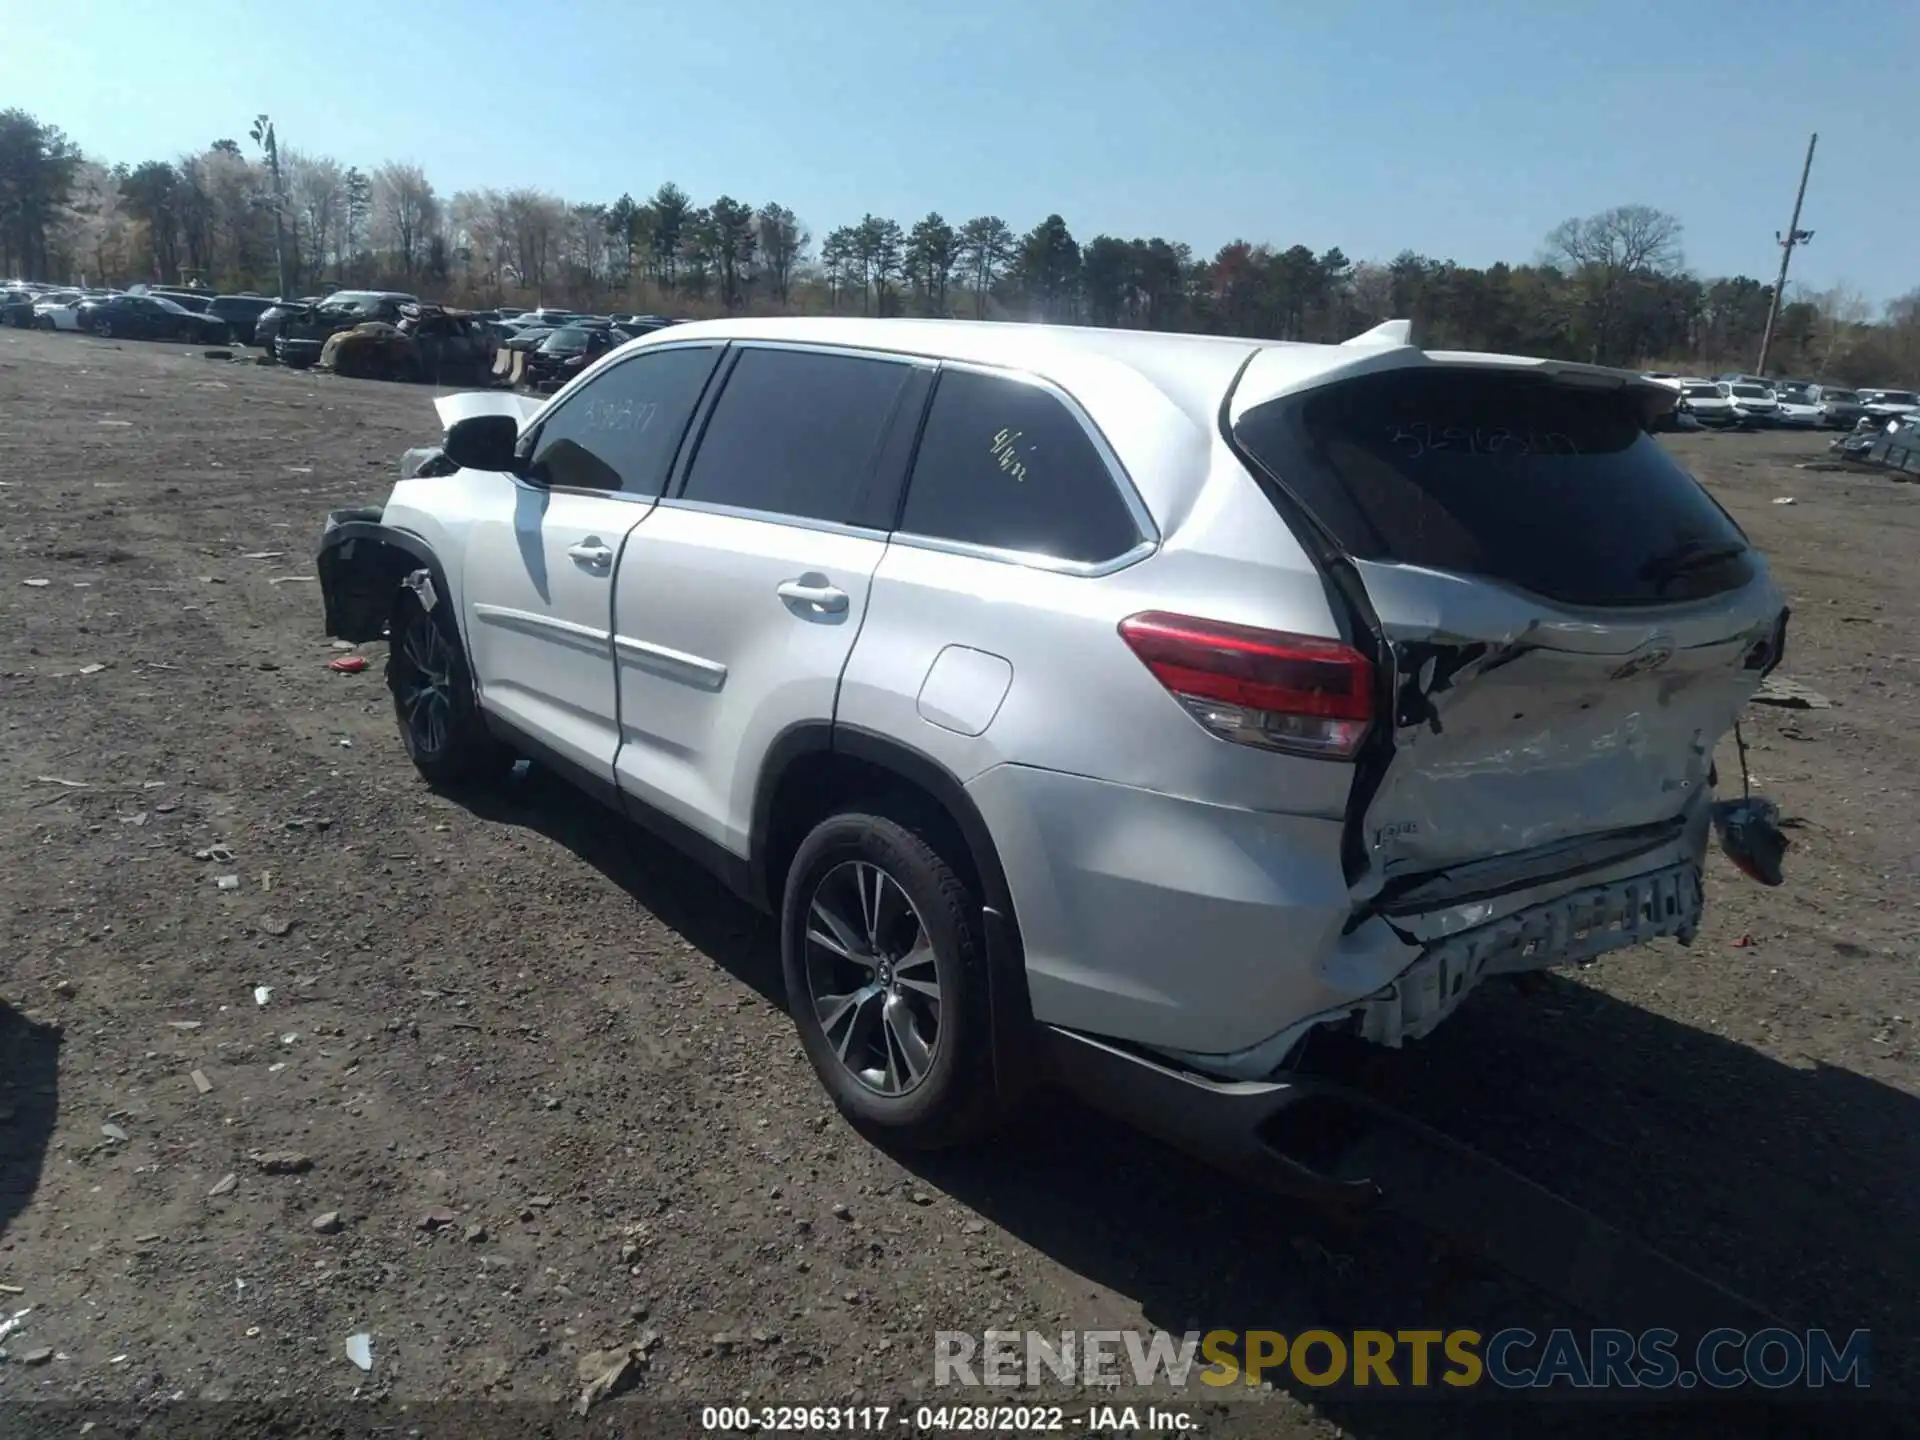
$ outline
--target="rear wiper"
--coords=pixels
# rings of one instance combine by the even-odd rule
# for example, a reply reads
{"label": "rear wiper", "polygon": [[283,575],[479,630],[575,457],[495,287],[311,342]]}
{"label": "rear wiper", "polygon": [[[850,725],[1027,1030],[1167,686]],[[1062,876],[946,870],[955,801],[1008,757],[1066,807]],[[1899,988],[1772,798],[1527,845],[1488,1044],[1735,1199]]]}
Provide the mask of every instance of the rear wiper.
{"label": "rear wiper", "polygon": [[1648,560],[1638,569],[1638,578],[1663,586],[1675,578],[1745,555],[1750,547],[1743,544],[1712,546],[1695,543]]}

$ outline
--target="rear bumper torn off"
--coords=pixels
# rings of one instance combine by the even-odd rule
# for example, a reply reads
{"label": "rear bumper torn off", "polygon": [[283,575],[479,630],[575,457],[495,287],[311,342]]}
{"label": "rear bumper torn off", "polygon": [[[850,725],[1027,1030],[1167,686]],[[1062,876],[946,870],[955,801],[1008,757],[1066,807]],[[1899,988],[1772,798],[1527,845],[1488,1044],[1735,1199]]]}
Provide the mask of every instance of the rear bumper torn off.
{"label": "rear bumper torn off", "polygon": [[1364,1039],[1391,1047],[1423,1037],[1445,1020],[1484,977],[1588,962],[1605,953],[1669,936],[1687,944],[1697,931],[1704,903],[1700,867],[1690,860],[1649,873],[1579,890],[1436,942],[1388,987],[1367,998],[1357,1010],[1357,1033]]}

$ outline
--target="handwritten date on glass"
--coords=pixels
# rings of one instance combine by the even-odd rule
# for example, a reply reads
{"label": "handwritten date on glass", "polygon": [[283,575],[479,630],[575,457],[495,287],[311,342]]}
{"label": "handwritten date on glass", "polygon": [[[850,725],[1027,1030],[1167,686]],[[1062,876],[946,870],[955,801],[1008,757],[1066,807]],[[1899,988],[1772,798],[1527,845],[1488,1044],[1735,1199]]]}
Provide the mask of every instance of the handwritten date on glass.
{"label": "handwritten date on glass", "polygon": [[594,433],[644,433],[656,418],[659,406],[656,402],[636,402],[629,397],[617,399],[604,399],[590,395],[584,399],[586,428]]}
{"label": "handwritten date on glass", "polygon": [[1417,422],[1406,424],[1390,424],[1383,428],[1389,446],[1405,459],[1417,459],[1433,451],[1465,456],[1518,457],[1533,455],[1578,455],[1580,449],[1571,437],[1559,432],[1542,432],[1523,428],[1446,426]]}
{"label": "handwritten date on glass", "polygon": [[993,438],[990,450],[1000,470],[1019,482],[1024,482],[1028,475],[1027,468],[1016,449],[1017,442],[1022,439],[1024,432],[1003,428]]}

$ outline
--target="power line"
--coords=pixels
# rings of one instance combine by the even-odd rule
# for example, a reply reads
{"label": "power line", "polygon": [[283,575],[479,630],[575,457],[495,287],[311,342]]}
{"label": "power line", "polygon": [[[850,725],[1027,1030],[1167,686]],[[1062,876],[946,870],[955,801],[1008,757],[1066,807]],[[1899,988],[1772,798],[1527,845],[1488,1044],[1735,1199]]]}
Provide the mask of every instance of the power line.
{"label": "power line", "polygon": [[1755,374],[1765,375],[1775,328],[1782,303],[1792,253],[1796,246],[1810,242],[1814,231],[1799,229],[1799,222],[1818,136],[1817,132],[1811,135],[1789,226],[1784,236],[1776,231],[1776,240],[1782,249],[1782,259],[1776,284],[1773,291]]}

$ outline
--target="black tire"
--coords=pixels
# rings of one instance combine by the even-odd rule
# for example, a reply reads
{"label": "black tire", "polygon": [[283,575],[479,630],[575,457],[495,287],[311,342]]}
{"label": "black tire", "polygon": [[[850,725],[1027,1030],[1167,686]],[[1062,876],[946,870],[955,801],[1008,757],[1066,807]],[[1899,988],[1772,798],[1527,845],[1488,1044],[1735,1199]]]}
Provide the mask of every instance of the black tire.
{"label": "black tire", "polygon": [[99,338],[112,339],[114,332],[111,320],[102,318],[95,325],[95,333]]}
{"label": "black tire", "polygon": [[[916,1149],[946,1148],[976,1140],[993,1127],[997,1117],[992,1071],[986,966],[978,896],[917,828],[884,814],[863,810],[838,813],[820,822],[801,843],[788,870],[781,915],[782,956],[789,1007],[808,1058],[842,1115],[878,1140]],[[932,948],[932,967],[940,995],[930,1063],[909,1089],[885,1094],[839,1055],[872,1057],[874,1045],[885,1051],[886,1076],[910,1068],[885,1014],[913,1004],[925,1015],[924,998],[902,992],[891,968],[836,960],[832,952],[807,939],[816,915],[815,904],[856,865],[881,871],[911,905],[912,918]],[[850,1019],[835,1021],[833,1005],[824,1023],[813,979],[837,967],[850,977],[827,984],[853,983],[863,967],[869,982],[891,980],[891,992],[863,1022],[857,1007]],[[884,939],[868,948],[884,958],[891,943]],[[896,925],[908,923],[896,908]]]}
{"label": "black tire", "polygon": [[[499,777],[509,769],[515,757],[490,734],[478,705],[468,661],[443,602],[429,611],[410,587],[401,589],[390,620],[387,678],[402,739],[415,768],[431,785],[451,787]],[[438,710],[438,724],[428,712]]]}

